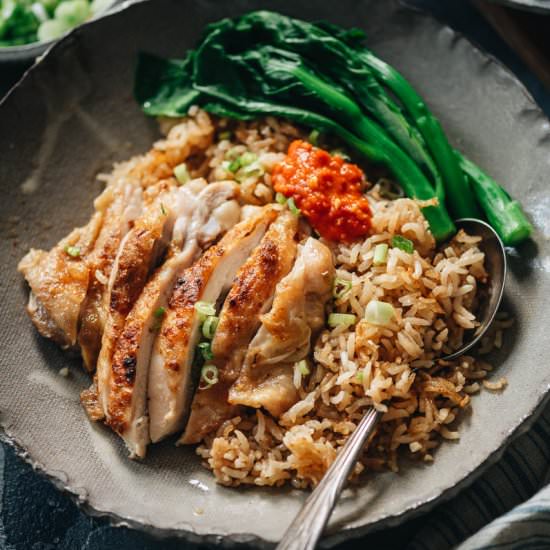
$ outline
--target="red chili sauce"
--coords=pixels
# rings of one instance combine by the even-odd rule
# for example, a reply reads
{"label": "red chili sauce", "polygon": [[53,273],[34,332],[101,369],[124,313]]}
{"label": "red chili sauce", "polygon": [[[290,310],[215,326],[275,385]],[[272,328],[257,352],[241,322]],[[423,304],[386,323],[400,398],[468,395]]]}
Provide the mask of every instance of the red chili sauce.
{"label": "red chili sauce", "polygon": [[368,234],[371,226],[371,212],[368,201],[361,191],[361,185],[364,181],[364,174],[357,165],[346,162],[338,155],[332,156],[326,151],[304,141],[296,140],[290,146],[285,159],[274,167],[272,174],[272,182],[275,190],[288,198],[292,197],[296,205],[320,235],[328,240],[350,242]]}

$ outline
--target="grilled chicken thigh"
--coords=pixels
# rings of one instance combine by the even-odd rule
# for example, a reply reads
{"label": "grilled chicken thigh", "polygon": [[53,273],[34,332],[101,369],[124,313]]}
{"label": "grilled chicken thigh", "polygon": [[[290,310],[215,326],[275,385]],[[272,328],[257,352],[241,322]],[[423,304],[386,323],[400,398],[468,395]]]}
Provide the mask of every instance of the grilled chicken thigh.
{"label": "grilled chicken thigh", "polygon": [[[108,415],[108,394],[112,375],[111,364],[116,343],[120,335],[127,317],[141,293],[151,272],[166,249],[177,217],[182,209],[186,209],[185,189],[176,187],[175,180],[166,180],[157,184],[146,191],[144,198],[147,202],[144,213],[122,240],[112,267],[105,294],[106,312],[100,352],[97,363],[97,387],[99,400],[105,415]],[[127,375],[130,379],[132,369],[128,368]]]}
{"label": "grilled chicken thigh", "polygon": [[297,217],[285,210],[271,225],[260,243],[240,269],[222,308],[219,318],[219,322],[212,344],[214,360],[208,362],[217,366],[219,374],[219,381],[211,386],[197,391],[193,399],[190,417],[180,442],[185,444],[198,442],[208,433],[216,429],[224,421],[235,415],[237,407],[228,403],[228,390],[238,376],[248,345],[260,325],[260,315],[269,309],[277,283],[289,272],[296,255],[296,236],[298,225]]}
{"label": "grilled chicken thigh", "polygon": [[159,336],[155,343],[149,372],[148,403],[151,441],[155,442],[182,428],[183,420],[188,408],[190,395],[193,389],[192,366],[195,349],[198,343],[201,324],[201,318],[194,306],[200,301],[216,303],[230,287],[237,272],[260,241],[268,226],[277,215],[277,208],[269,206],[263,209],[259,215],[239,223],[224,236],[220,242],[208,249],[196,264],[186,270],[177,280],[164,317]]}
{"label": "grilled chicken thigh", "polygon": [[[168,258],[149,280],[125,321],[124,327],[116,342],[111,367],[111,377],[107,395],[107,423],[124,438],[132,457],[144,457],[149,438],[148,418],[146,412],[147,401],[146,396],[148,371],[152,348],[167,304],[169,293],[173,288],[177,275],[194,261],[204,245],[238,221],[240,213],[238,203],[233,198],[238,190],[233,182],[213,183],[207,186],[204,180],[187,183],[181,190],[178,199],[183,205],[175,222]],[[205,235],[204,230],[209,218],[213,221]]]}
{"label": "grilled chicken thigh", "polygon": [[290,272],[277,286],[271,310],[261,318],[262,324],[249,346],[240,375],[229,391],[229,403],[236,405],[244,405],[257,408],[263,407],[277,418],[298,400],[298,393],[293,384],[293,363],[306,357],[310,349],[312,336],[324,325],[324,306],[330,297],[334,274],[333,258],[329,249],[319,241],[310,237],[299,248],[295,264]]}
{"label": "grilled chicken thigh", "polygon": [[89,280],[86,295],[80,313],[78,341],[81,351],[84,364],[88,371],[94,371],[99,352],[105,319],[104,296],[113,263],[122,239],[130,229],[136,218],[140,215],[142,207],[142,188],[133,181],[124,181],[108,187],[100,197],[95,201],[96,206],[109,199],[110,203],[106,210],[103,223],[94,248],[85,259],[89,272]]}
{"label": "grilled chicken thigh", "polygon": [[64,348],[74,347],[77,340],[78,323],[81,306],[86,296],[89,278],[89,270],[84,258],[93,245],[101,226],[104,212],[99,209],[85,227],[76,229],[48,252],[41,250],[32,249],[19,263],[18,268],[27,281],[31,289],[27,310],[38,331],[44,336],[52,339]]}

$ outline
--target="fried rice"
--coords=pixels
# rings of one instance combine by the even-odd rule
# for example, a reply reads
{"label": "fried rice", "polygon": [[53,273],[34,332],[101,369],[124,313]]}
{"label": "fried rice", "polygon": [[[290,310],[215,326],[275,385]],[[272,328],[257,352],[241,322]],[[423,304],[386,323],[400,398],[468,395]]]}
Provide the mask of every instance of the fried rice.
{"label": "fried rice", "polygon": [[[367,189],[373,213],[371,237],[352,244],[325,243],[333,250],[338,280],[350,281],[330,306],[331,312],[355,314],[359,320],[356,325],[325,329],[313,343],[306,376],[297,367],[293,378],[301,399],[277,420],[258,408],[228,421],[203,441],[196,451],[221,484],[232,486],[244,484],[278,486],[289,483],[298,488],[308,488],[317,484],[370,405],[383,412],[382,421],[353,473],[355,477],[364,470],[398,469],[398,457],[403,454],[424,461],[432,461],[435,448],[444,440],[458,440],[461,411],[470,406],[471,396],[482,389],[501,390],[507,385],[504,379],[493,382],[484,380],[492,367],[486,362],[469,354],[451,362],[437,359],[461,347],[465,333],[477,326],[475,314],[487,277],[478,239],[460,231],[444,249],[438,252],[421,211],[422,204],[411,199],[385,200],[376,184]],[[306,135],[301,128],[273,117],[246,123],[214,118],[194,107],[186,118],[160,120],[161,129],[167,136],[155,145],[155,150],[186,157],[191,177],[204,177],[209,181],[237,179],[243,203],[259,206],[275,200],[270,178],[271,168],[282,159],[291,141]],[[365,308],[372,298],[392,304],[396,315],[389,325],[379,327],[365,320]],[[502,316],[483,340],[479,351],[485,353],[502,344],[502,330],[512,323]],[[244,173],[232,173],[230,160],[247,151],[254,153],[257,159]],[[390,245],[385,265],[373,265],[374,246],[383,243]],[[394,235],[401,235],[414,242],[413,254],[390,246]]]}

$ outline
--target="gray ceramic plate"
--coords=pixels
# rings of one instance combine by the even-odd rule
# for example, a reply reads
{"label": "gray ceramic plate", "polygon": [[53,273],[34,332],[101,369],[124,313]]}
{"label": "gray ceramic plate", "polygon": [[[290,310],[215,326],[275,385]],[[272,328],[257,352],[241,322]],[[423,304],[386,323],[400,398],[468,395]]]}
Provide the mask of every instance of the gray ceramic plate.
{"label": "gray ceramic plate", "polygon": [[[442,446],[432,466],[407,466],[398,474],[387,473],[368,479],[362,487],[345,493],[331,521],[328,543],[396,523],[454,493],[498,455],[510,438],[528,424],[545,398],[550,384],[548,323],[550,268],[550,199],[548,184],[550,131],[547,121],[518,82],[503,68],[448,29],[426,17],[397,7],[391,2],[340,0],[336,11],[331,0],[306,4],[288,0],[275,1],[159,0],[139,4],[77,30],[55,46],[0,106],[1,254],[1,328],[0,421],[6,441],[18,445],[23,455],[60,487],[76,496],[87,511],[159,533],[228,542],[238,540],[277,541],[307,495],[293,490],[229,489],[217,486],[192,451],[167,444],[153,447],[144,463],[129,462],[120,442],[103,427],[90,425],[78,403],[78,393],[88,382],[82,371],[52,344],[37,336],[23,309],[28,292],[16,271],[16,262],[30,246],[47,248],[90,215],[92,198],[100,190],[93,176],[112,162],[148,148],[157,133],[154,121],[144,118],[132,98],[132,77],[138,49],[179,57],[195,42],[206,22],[262,5],[305,18],[325,18],[339,24],[365,26],[373,49],[404,72],[424,95],[442,121],[454,144],[469,154],[523,201],[536,226],[535,242],[513,255],[506,295],[509,309],[520,321],[506,343],[495,377],[507,376],[510,386],[501,396],[485,392],[474,399],[473,412],[463,420],[461,442]],[[72,375],[67,380],[58,374],[59,369],[70,364]]]}

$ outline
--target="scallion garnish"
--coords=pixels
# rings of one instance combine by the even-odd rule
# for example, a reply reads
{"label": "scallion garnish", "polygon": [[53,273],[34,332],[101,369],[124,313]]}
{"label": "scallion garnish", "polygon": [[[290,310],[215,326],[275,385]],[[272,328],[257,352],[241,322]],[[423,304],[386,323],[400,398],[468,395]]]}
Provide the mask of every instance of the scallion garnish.
{"label": "scallion garnish", "polygon": [[167,213],[163,204],[164,203],[160,203],[160,207],[162,215],[166,216],[167,214]]}
{"label": "scallion garnish", "polygon": [[219,381],[219,372],[217,367],[213,365],[208,364],[203,366],[201,370],[201,378],[200,382],[207,387],[209,387],[215,384]]}
{"label": "scallion garnish", "polygon": [[200,342],[197,347],[201,354],[202,358],[206,361],[212,360],[214,356],[212,351],[211,344],[210,342]]}
{"label": "scallion garnish", "polygon": [[387,259],[388,251],[388,245],[384,243],[383,244],[379,244],[375,246],[374,252],[373,263],[376,266],[382,265],[386,263]]}
{"label": "scallion garnish", "polygon": [[204,337],[211,340],[213,338],[216,331],[219,320],[217,316],[212,315],[207,317],[203,323],[202,328],[202,333]]}
{"label": "scallion garnish", "polygon": [[287,200],[287,204],[291,213],[297,217],[299,217],[301,213],[301,211],[296,205],[293,197],[291,197]]}
{"label": "scallion garnish", "polygon": [[183,185],[189,181],[190,177],[188,170],[188,169],[185,163],[181,163],[174,168],[174,174],[179,184]]}
{"label": "scallion garnish", "polygon": [[311,131],[309,135],[308,140],[312,145],[317,146],[319,141],[320,133],[319,131],[314,129],[314,130]]}
{"label": "scallion garnish", "polygon": [[251,152],[246,152],[241,155],[240,160],[240,165],[241,167],[245,167],[251,164],[257,160],[257,155]]}
{"label": "scallion garnish", "polygon": [[231,161],[228,166],[228,170],[233,173],[235,173],[240,169],[241,165],[241,157],[237,157],[237,158]]}
{"label": "scallion garnish", "polygon": [[407,253],[412,254],[414,250],[414,245],[412,241],[400,235],[393,236],[391,241],[392,247],[397,248]]}
{"label": "scallion garnish", "polygon": [[306,376],[310,374],[310,371],[307,364],[306,360],[305,359],[300,361],[295,365],[299,370],[302,376]]}
{"label": "scallion garnish", "polygon": [[279,204],[284,205],[287,201],[287,199],[282,193],[278,192],[277,191],[275,198],[276,202]]}
{"label": "scallion garnish", "polygon": [[160,306],[154,312],[154,316],[158,319],[162,318],[165,314],[166,310],[164,307]]}
{"label": "scallion garnish", "polygon": [[349,291],[352,287],[352,282],[349,280],[339,278],[335,278],[333,285],[333,297],[336,299],[340,299],[344,297]]}
{"label": "scallion garnish", "polygon": [[76,258],[80,256],[80,252],[81,252],[79,247],[67,245],[66,247],[65,245],[64,251],[70,256],[74,258]]}
{"label": "scallion garnish", "polygon": [[382,326],[388,325],[395,316],[395,311],[392,305],[388,303],[376,300],[371,300],[367,306],[365,312],[365,319],[372,324]]}
{"label": "scallion garnish", "polygon": [[330,327],[347,326],[355,325],[357,318],[355,314],[331,313],[328,318],[328,324]]}
{"label": "scallion garnish", "polygon": [[216,312],[214,303],[203,301],[197,301],[194,306],[195,310],[201,315],[205,317],[215,315]]}

